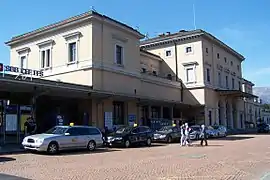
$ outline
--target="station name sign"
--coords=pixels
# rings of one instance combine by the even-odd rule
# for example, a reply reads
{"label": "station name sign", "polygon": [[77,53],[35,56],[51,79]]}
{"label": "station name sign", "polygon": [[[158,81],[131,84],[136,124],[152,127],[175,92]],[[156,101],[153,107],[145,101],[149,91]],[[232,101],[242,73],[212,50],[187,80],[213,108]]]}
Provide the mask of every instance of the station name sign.
{"label": "station name sign", "polygon": [[43,71],[36,70],[30,69],[21,68],[7,65],[4,65],[0,63],[0,72],[10,72],[26,75],[38,76],[42,77],[43,75]]}

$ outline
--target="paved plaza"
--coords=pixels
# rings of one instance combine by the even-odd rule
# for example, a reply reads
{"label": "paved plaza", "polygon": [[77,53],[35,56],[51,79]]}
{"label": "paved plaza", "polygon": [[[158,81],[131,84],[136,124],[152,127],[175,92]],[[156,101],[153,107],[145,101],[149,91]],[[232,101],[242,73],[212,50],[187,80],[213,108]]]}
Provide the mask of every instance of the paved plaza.
{"label": "paved plaza", "polygon": [[[270,179],[270,135],[235,135],[223,139],[211,140],[208,147],[199,147],[198,142],[194,142],[192,147],[181,147],[177,144],[173,144],[153,145],[153,147],[122,149],[101,149],[94,153],[82,152],[65,152],[59,155],[54,156],[50,156],[43,154],[29,154],[31,153],[22,154],[0,155],[0,172],[4,175],[14,175],[22,178],[42,180],[116,180],[165,180],[190,179],[233,180],[237,179],[250,180],[263,180]],[[6,176],[1,179],[8,179]]]}

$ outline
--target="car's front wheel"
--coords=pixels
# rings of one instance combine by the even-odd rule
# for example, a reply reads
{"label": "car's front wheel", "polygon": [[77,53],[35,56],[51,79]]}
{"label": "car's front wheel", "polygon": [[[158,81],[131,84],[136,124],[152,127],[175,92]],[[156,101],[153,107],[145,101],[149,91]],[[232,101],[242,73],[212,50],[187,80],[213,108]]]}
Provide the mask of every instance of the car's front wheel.
{"label": "car's front wheel", "polygon": [[87,146],[87,149],[90,151],[94,151],[96,148],[96,143],[95,142],[91,140],[91,142],[90,140]]}
{"label": "car's front wheel", "polygon": [[126,140],[124,144],[125,146],[125,148],[129,148],[130,146],[131,145],[129,140]]}
{"label": "car's front wheel", "polygon": [[169,136],[167,138],[167,143],[171,143],[172,142],[172,138],[173,137]]}
{"label": "car's front wheel", "polygon": [[151,142],[151,138],[147,138],[146,144],[147,146],[151,146],[152,140]]}
{"label": "car's front wheel", "polygon": [[52,142],[48,145],[47,152],[50,154],[57,154],[59,150],[59,147],[57,142]]}

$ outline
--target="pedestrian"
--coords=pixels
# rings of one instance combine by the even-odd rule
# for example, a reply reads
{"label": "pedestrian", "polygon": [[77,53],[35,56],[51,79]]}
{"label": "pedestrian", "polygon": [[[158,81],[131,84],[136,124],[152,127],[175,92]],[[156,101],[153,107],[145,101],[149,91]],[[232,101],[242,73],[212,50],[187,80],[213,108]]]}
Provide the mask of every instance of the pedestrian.
{"label": "pedestrian", "polygon": [[184,144],[189,146],[191,144],[189,136],[190,136],[190,129],[187,122],[186,124],[185,122],[185,129],[184,133],[185,135]]}
{"label": "pedestrian", "polygon": [[180,130],[181,134],[180,141],[180,146],[186,145],[184,143],[185,138],[185,134],[184,131],[185,133],[185,128],[184,123],[182,126],[181,124]]}
{"label": "pedestrian", "polygon": [[201,126],[201,130],[200,134],[201,144],[200,142],[201,146],[203,146],[203,142],[205,142],[205,146],[208,146],[207,137],[205,126],[204,124],[202,125]]}
{"label": "pedestrian", "polygon": [[29,117],[24,124],[25,128],[25,136],[32,135],[36,133],[37,127],[35,119],[33,117]]}

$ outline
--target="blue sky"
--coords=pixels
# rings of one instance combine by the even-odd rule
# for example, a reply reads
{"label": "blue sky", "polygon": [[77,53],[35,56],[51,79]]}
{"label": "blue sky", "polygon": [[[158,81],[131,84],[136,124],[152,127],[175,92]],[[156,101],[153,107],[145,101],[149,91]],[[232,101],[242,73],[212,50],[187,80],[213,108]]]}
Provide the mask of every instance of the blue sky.
{"label": "blue sky", "polygon": [[0,62],[9,63],[9,48],[3,43],[12,37],[49,24],[84,12],[90,10],[92,6],[100,13],[104,14],[127,24],[133,27],[138,27],[143,34],[147,33],[151,36],[155,36],[159,33],[168,31],[173,32],[183,29],[189,30],[194,28],[193,21],[192,3],[195,2],[196,16],[196,27],[207,31],[214,35],[245,56],[246,58],[243,64],[244,77],[254,82],[258,86],[270,86],[270,78],[266,78],[270,73],[270,59],[269,55],[270,49],[270,37],[269,33],[270,25],[270,0],[228,0],[224,1],[220,0],[172,0],[168,1],[140,0],[133,1],[121,0],[54,0],[39,1],[33,0],[0,0],[0,20],[1,24],[0,37]]}

